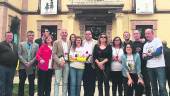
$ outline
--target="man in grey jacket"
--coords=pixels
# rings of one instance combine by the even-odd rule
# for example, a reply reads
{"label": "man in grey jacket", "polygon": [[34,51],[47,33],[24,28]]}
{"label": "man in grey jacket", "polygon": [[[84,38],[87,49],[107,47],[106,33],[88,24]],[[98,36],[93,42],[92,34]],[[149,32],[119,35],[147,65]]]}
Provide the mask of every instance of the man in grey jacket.
{"label": "man in grey jacket", "polygon": [[36,53],[37,51],[39,46],[37,46],[39,45],[33,42],[34,38],[34,32],[32,31],[28,31],[27,34],[27,38],[28,40],[24,42],[21,42],[19,45],[18,53],[19,57],[20,64],[19,67],[19,85],[18,96],[24,96],[24,87],[26,78],[28,77],[29,85],[29,96],[34,96],[34,88],[35,72],[35,65],[36,57],[35,59]]}

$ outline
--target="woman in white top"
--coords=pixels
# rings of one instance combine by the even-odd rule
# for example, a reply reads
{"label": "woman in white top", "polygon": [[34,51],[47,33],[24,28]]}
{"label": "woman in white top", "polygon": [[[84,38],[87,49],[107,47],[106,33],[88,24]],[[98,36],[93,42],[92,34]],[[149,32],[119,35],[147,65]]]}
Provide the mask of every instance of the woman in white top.
{"label": "woman in white top", "polygon": [[118,92],[119,96],[122,96],[123,87],[122,83],[123,85],[123,79],[122,81],[123,77],[122,74],[121,70],[122,71],[121,56],[122,56],[124,52],[123,51],[121,38],[120,37],[116,37],[113,39],[112,50],[112,56],[111,71],[111,76],[112,86],[112,90],[113,96],[118,96],[116,95],[117,89],[118,87]]}
{"label": "woman in white top", "polygon": [[81,37],[77,36],[75,42],[75,43],[70,50],[69,56],[70,64],[70,96],[80,96],[81,84],[82,79],[85,66],[84,63],[86,59],[86,55],[84,49],[82,45],[82,41]]}

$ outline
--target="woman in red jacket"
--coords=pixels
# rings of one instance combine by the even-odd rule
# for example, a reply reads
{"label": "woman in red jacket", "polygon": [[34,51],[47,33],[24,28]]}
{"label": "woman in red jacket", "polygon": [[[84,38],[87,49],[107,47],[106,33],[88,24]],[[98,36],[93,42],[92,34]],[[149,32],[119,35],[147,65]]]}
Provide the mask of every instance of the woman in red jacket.
{"label": "woman in red jacket", "polygon": [[51,88],[52,72],[52,36],[47,36],[49,37],[45,38],[45,43],[41,45],[39,49],[38,50],[37,55],[36,53],[36,58],[38,62],[38,96],[50,96]]}

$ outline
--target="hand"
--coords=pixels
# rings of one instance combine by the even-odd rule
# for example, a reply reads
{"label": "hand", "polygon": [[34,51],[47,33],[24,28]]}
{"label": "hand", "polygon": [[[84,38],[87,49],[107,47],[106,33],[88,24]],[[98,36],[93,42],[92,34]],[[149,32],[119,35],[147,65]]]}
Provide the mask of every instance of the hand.
{"label": "hand", "polygon": [[138,84],[142,84],[144,87],[144,83],[143,79],[139,78],[138,80]]}
{"label": "hand", "polygon": [[25,65],[26,68],[29,68],[31,66],[30,62],[26,62]]}
{"label": "hand", "polygon": [[132,79],[128,79],[128,86],[132,87],[133,81]]}
{"label": "hand", "polygon": [[64,66],[66,62],[63,60],[62,60],[60,64],[60,67],[64,68]]}
{"label": "hand", "polygon": [[98,64],[98,67],[102,70],[104,70],[104,66],[100,61]]}
{"label": "hand", "polygon": [[152,56],[152,53],[147,53],[147,56]]}
{"label": "hand", "polygon": [[140,40],[141,43],[144,43],[145,41],[144,37],[143,39],[142,37]]}
{"label": "hand", "polygon": [[40,61],[40,64],[44,64],[45,62],[42,58]]}
{"label": "hand", "polygon": [[142,57],[144,58],[147,57],[147,53],[143,53]]}
{"label": "hand", "polygon": [[115,56],[113,56],[112,59],[113,61],[117,61],[117,57]]}

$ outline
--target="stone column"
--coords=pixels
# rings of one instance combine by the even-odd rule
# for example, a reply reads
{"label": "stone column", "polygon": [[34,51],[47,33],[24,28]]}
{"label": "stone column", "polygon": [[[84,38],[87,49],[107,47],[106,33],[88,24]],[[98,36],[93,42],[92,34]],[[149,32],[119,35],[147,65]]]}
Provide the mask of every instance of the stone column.
{"label": "stone column", "polygon": [[123,20],[122,22],[123,13],[116,13],[116,31],[115,35],[118,36],[120,36],[121,38],[123,31]]}

